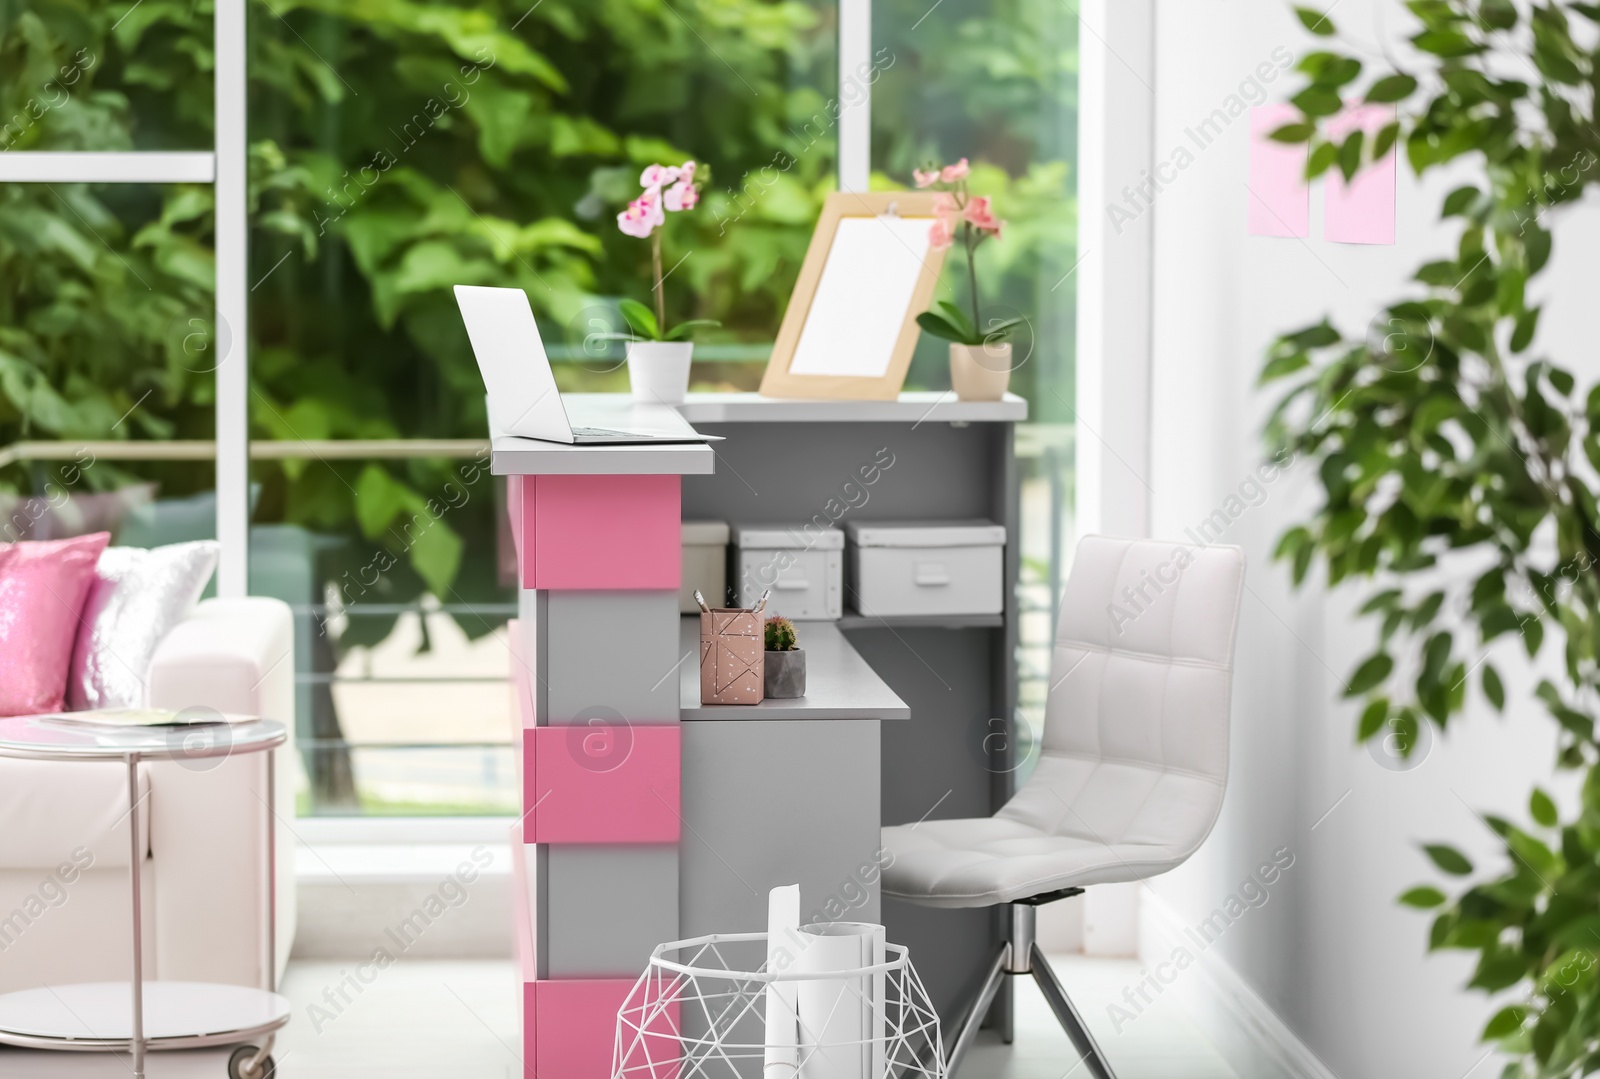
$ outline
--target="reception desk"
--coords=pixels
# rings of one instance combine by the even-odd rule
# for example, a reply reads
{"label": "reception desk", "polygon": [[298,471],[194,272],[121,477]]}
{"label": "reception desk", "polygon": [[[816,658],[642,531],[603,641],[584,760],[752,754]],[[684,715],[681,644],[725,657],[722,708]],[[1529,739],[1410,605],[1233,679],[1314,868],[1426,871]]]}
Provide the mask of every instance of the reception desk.
{"label": "reception desk", "polygon": [[[573,424],[697,430],[726,438],[710,444],[573,447],[500,436],[493,439],[493,471],[507,475],[522,591],[512,635],[524,798],[516,909],[527,1075],[609,1076],[614,1016],[655,944],[678,937],[764,929],[768,888],[800,883],[803,919],[883,921],[891,940],[907,945],[936,1006],[947,1021],[976,987],[1000,931],[991,911],[934,911],[880,900],[880,825],[992,813],[1010,794],[1010,732],[1015,710],[1017,492],[1013,463],[1013,424],[1027,415],[1024,402],[962,403],[945,394],[907,394],[889,403],[784,401],[734,395],[695,395],[676,409],[631,406],[624,398],[567,395]],[[848,583],[842,620],[798,624],[808,659],[807,696],[746,706],[701,705],[698,693],[698,619],[678,613],[679,523],[684,517],[756,524],[985,518],[1007,526],[1003,614],[882,618],[856,609]]]}

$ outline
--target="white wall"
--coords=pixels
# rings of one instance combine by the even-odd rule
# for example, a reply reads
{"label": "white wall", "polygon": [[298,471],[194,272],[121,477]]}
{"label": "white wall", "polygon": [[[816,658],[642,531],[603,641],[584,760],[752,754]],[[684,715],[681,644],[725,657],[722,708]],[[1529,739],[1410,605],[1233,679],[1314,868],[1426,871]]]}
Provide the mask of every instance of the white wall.
{"label": "white wall", "polygon": [[[1463,988],[1471,967],[1465,954],[1426,955],[1427,917],[1397,906],[1397,893],[1435,876],[1416,843],[1443,837],[1493,862],[1493,843],[1472,810],[1496,810],[1524,819],[1529,782],[1551,771],[1553,728],[1538,705],[1518,702],[1503,721],[1481,706],[1412,771],[1387,771],[1354,742],[1355,709],[1340,700],[1341,680],[1366,651],[1370,631],[1353,616],[1357,594],[1292,593],[1284,567],[1269,560],[1277,535],[1308,506],[1310,472],[1302,464],[1266,488],[1266,500],[1235,519],[1222,540],[1243,545],[1250,563],[1240,633],[1229,794],[1215,834],[1189,865],[1154,884],[1154,894],[1182,925],[1196,925],[1281,847],[1296,857],[1261,908],[1250,910],[1207,951],[1207,960],[1222,959],[1340,1079],[1483,1079],[1499,1072],[1475,1039],[1491,1005]],[[1451,245],[1453,229],[1436,223],[1442,182],[1420,190],[1402,166],[1397,244],[1391,247],[1340,245],[1321,240],[1321,185],[1312,192],[1312,235],[1305,241],[1246,236],[1247,116],[1234,121],[1214,144],[1198,150],[1185,134],[1284,46],[1297,56],[1316,48],[1284,0],[1156,0],[1154,161],[1168,161],[1180,145],[1194,152],[1194,162],[1157,196],[1153,208],[1151,533],[1176,539],[1223,504],[1261,461],[1260,424],[1270,398],[1254,384],[1272,336],[1330,314],[1346,332],[1359,332],[1382,303],[1405,295],[1410,272]],[[1592,217],[1558,229],[1555,277],[1570,302],[1548,310],[1539,344],[1589,381],[1600,371],[1592,346],[1596,257],[1579,267],[1576,247],[1600,250]],[[1343,0],[1332,14],[1341,27],[1367,42],[1402,39],[1408,18],[1396,0]],[[1516,677],[1507,646],[1495,653],[1515,697],[1529,698],[1526,676]],[[1274,101],[1284,99],[1300,78],[1287,71],[1266,88]],[[1107,213],[1085,203],[1080,214]]]}

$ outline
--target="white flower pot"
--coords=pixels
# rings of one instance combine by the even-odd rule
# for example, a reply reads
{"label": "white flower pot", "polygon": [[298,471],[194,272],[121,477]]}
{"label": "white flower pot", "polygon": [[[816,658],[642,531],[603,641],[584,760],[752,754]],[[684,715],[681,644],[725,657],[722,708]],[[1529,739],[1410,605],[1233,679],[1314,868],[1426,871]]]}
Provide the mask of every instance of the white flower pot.
{"label": "white flower pot", "polygon": [[959,399],[973,401],[997,401],[1003,398],[1007,390],[1012,366],[1012,345],[1008,341],[975,346],[951,343],[949,347],[952,386]]}
{"label": "white flower pot", "polygon": [[633,341],[628,344],[627,361],[632,398],[637,402],[674,405],[683,403],[689,382],[693,346],[692,342]]}

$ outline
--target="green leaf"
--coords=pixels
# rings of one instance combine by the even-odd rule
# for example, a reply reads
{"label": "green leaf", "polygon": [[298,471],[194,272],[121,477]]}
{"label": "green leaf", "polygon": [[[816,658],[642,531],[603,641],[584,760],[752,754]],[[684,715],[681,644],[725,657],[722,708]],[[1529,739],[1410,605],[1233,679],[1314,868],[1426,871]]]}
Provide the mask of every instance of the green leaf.
{"label": "green leaf", "polygon": [[1503,1008],[1492,1017],[1484,1027],[1480,1040],[1486,1042],[1500,1040],[1520,1031],[1528,1015],[1527,1009],[1519,1005],[1511,1005]]}
{"label": "green leaf", "polygon": [[618,308],[624,319],[635,332],[647,340],[658,341],[663,339],[655,315],[651,309],[644,304],[632,299],[624,298],[618,302]]}
{"label": "green leaf", "polygon": [[1364,143],[1365,135],[1363,131],[1358,129],[1349,135],[1339,149],[1339,163],[1340,169],[1346,181],[1352,180],[1360,166],[1362,148]]}
{"label": "green leaf", "polygon": [[1343,108],[1343,101],[1336,92],[1317,86],[1311,86],[1293,96],[1290,100],[1306,115],[1312,117],[1332,116]]}
{"label": "green leaf", "polygon": [[1442,208],[1441,217],[1449,217],[1464,214],[1482,194],[1476,186],[1468,185],[1453,190],[1445,199]]}
{"label": "green leaf", "polygon": [[1441,906],[1447,901],[1447,897],[1439,890],[1430,886],[1419,886],[1404,892],[1399,898],[1399,902],[1405,905],[1420,909],[1427,909]]}
{"label": "green leaf", "polygon": [[1381,730],[1389,714],[1390,703],[1387,698],[1379,697],[1370,702],[1363,711],[1359,720],[1357,734],[1358,743],[1365,742]]}
{"label": "green leaf", "polygon": [[1553,801],[1548,794],[1541,789],[1536,787],[1530,794],[1530,814],[1536,822],[1545,827],[1555,827],[1558,822],[1558,811]]}
{"label": "green leaf", "polygon": [[1393,660],[1388,654],[1379,652],[1369,657],[1361,663],[1351,678],[1344,694],[1345,697],[1353,697],[1369,691],[1385,681],[1393,669]]}
{"label": "green leaf", "polygon": [[1471,862],[1455,848],[1440,844],[1426,844],[1423,848],[1433,862],[1440,870],[1453,875],[1462,876],[1470,874],[1473,868]]}
{"label": "green leaf", "polygon": [[1508,988],[1524,978],[1528,971],[1529,961],[1514,951],[1497,950],[1484,953],[1469,985],[1490,992]]}
{"label": "green leaf", "polygon": [[1264,384],[1306,368],[1310,365],[1310,359],[1305,352],[1296,352],[1275,357],[1264,366],[1258,381],[1259,384]]}
{"label": "green leaf", "polygon": [[1536,334],[1541,308],[1532,307],[1524,310],[1517,318],[1509,342],[1510,349],[1515,353],[1520,353],[1528,347]]}
{"label": "green leaf", "polygon": [[936,337],[956,343],[963,344],[970,344],[958,328],[950,324],[948,320],[933,311],[925,311],[917,315],[916,322],[922,330]]}
{"label": "green leaf", "polygon": [[1274,141],[1291,144],[1307,142],[1312,138],[1316,130],[1314,124],[1304,123],[1291,123],[1279,127],[1270,133],[1269,138]]}
{"label": "green leaf", "polygon": [[719,320],[705,319],[691,319],[677,324],[666,334],[665,341],[679,341],[684,339],[696,330],[704,328],[719,328],[722,324]]}
{"label": "green leaf", "polygon": [[1528,264],[1527,273],[1536,275],[1548,261],[1552,246],[1552,233],[1536,225],[1528,229],[1524,238],[1524,243],[1527,254]]}
{"label": "green leaf", "polygon": [[1331,143],[1324,142],[1319,144],[1313,149],[1308,157],[1306,169],[1306,179],[1314,179],[1320,176],[1336,163],[1338,152],[1338,147]]}
{"label": "green leaf", "polygon": [[1485,696],[1497,711],[1503,711],[1505,704],[1505,691],[1500,677],[1494,667],[1485,663],[1482,669],[1481,680],[1482,686]]}
{"label": "green leaf", "polygon": [[1416,79],[1404,74],[1395,74],[1377,80],[1368,90],[1365,99],[1369,103],[1393,103],[1402,100],[1415,91],[1418,85]]}
{"label": "green leaf", "polygon": [[1380,128],[1373,141],[1372,157],[1375,161],[1383,158],[1388,155],[1395,144],[1399,131],[1399,126],[1397,122],[1391,122]]}
{"label": "green leaf", "polygon": [[1464,34],[1451,30],[1427,30],[1412,38],[1412,42],[1418,49],[1447,59],[1457,58],[1484,51],[1484,47],[1474,42]]}
{"label": "green leaf", "polygon": [[1452,288],[1460,281],[1462,276],[1459,265],[1455,262],[1436,261],[1423,264],[1413,276],[1420,282],[1437,287]]}
{"label": "green leaf", "polygon": [[1485,25],[1496,30],[1509,30],[1517,24],[1518,13],[1513,0],[1482,0],[1479,9],[1479,16]]}
{"label": "green leaf", "polygon": [[935,307],[951,325],[959,330],[967,343],[979,343],[980,339],[975,326],[964,310],[949,301],[941,300],[936,303]]}
{"label": "green leaf", "polygon": [[1333,24],[1324,13],[1311,8],[1298,6],[1294,8],[1297,16],[1305,28],[1315,35],[1327,37],[1332,36],[1337,32]]}

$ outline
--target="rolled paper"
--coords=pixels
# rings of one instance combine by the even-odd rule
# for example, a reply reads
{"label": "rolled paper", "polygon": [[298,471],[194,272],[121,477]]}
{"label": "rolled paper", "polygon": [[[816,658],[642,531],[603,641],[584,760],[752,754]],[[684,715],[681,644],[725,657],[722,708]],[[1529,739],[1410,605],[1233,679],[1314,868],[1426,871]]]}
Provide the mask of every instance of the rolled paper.
{"label": "rolled paper", "polygon": [[[811,979],[799,981],[800,1061],[798,1079],[882,1079],[885,1054],[885,979],[883,974],[857,974],[837,979]],[[808,925],[799,931],[806,944],[796,958],[795,969],[806,973],[853,972],[885,962],[885,927],[876,924],[837,922]]]}
{"label": "rolled paper", "polygon": [[[764,1079],[796,1079],[799,1060],[797,982],[769,983],[766,991]],[[793,951],[799,938],[800,898],[798,885],[776,887],[770,890],[767,935],[767,972],[778,973],[793,968],[795,958]]]}

